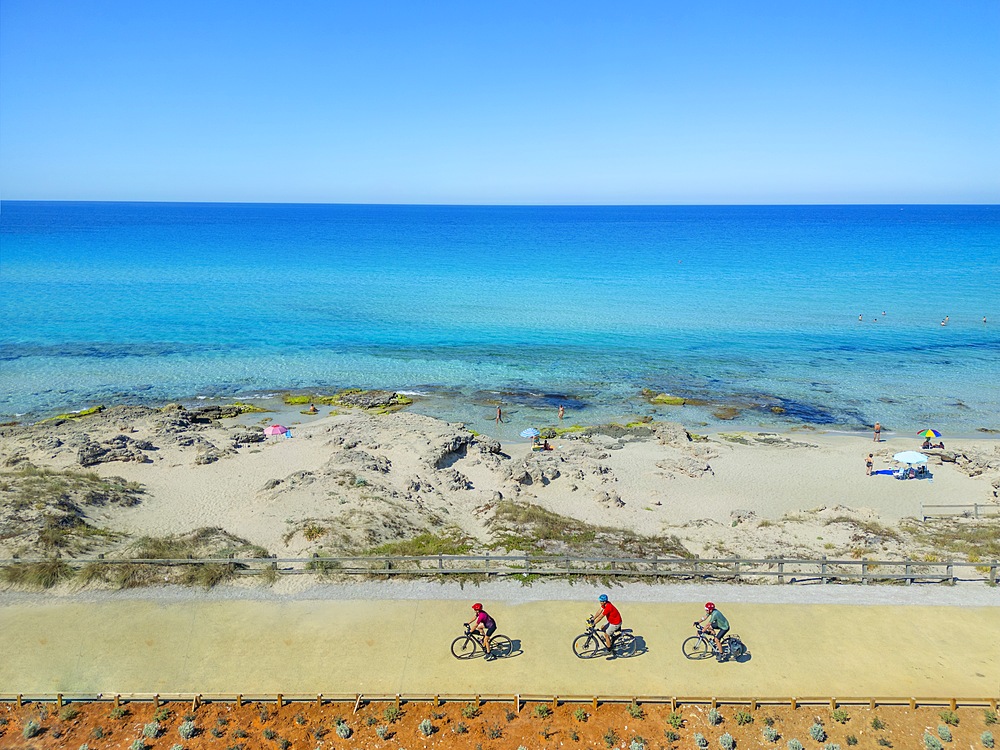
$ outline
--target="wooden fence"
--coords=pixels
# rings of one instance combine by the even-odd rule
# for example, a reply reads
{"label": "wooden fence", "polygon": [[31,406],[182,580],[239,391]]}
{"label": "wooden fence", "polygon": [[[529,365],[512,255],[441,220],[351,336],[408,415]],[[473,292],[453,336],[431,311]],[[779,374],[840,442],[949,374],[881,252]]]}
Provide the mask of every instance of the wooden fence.
{"label": "wooden fence", "polygon": [[[359,556],[288,558],[212,558],[182,559],[60,558],[62,562],[75,569],[85,566],[116,566],[129,565],[177,568],[201,565],[225,565],[233,575],[300,575],[309,574],[356,575],[380,577],[422,577],[445,576],[476,577],[588,577],[602,580],[623,579],[770,581],[781,583],[898,583],[908,585],[915,583],[939,583],[952,584],[964,581],[1000,583],[1000,560],[978,562],[856,559],[754,558],[681,558],[677,557],[621,558],[484,554],[480,555],[383,556]],[[51,558],[0,559],[0,568],[53,562]]]}
{"label": "wooden fence", "polygon": [[369,694],[356,693],[324,694],[196,694],[141,693],[121,694],[42,693],[36,694],[0,693],[0,703],[16,704],[20,708],[27,703],[55,703],[59,708],[68,703],[109,702],[117,706],[127,703],[151,703],[155,706],[173,702],[188,703],[193,710],[206,703],[229,703],[241,706],[245,703],[275,704],[278,708],[286,704],[311,703],[317,706],[340,703],[353,704],[355,713],[363,705],[370,703],[392,703],[398,706],[408,703],[430,703],[435,706],[447,703],[471,703],[478,707],[486,703],[504,703],[512,705],[518,713],[528,703],[545,703],[555,708],[565,704],[591,704],[595,709],[602,704],[630,704],[669,705],[672,711],[683,705],[727,706],[748,706],[752,711],[762,706],[788,706],[793,709],[810,706],[824,706],[834,709],[844,706],[864,706],[874,709],[879,706],[932,707],[947,707],[955,711],[960,707],[986,707],[997,711],[998,697],[977,698],[937,697],[846,697],[747,696],[697,697],[652,695],[573,695],[565,696],[546,694]]}
{"label": "wooden fence", "polygon": [[921,517],[923,521],[937,517],[960,517],[980,519],[1000,516],[1000,505],[992,503],[985,504],[981,503],[974,503],[970,504],[921,504]]}

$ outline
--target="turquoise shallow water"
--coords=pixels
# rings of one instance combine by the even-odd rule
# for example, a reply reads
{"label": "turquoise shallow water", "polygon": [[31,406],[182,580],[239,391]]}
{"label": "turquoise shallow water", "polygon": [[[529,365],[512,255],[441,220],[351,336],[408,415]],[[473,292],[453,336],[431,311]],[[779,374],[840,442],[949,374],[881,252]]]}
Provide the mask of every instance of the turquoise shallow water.
{"label": "turquoise shallow water", "polygon": [[[0,211],[0,413],[38,415],[100,402],[259,395],[287,388],[385,387],[428,394],[416,408],[473,423],[489,417],[491,399],[502,398],[517,423],[550,419],[557,403],[566,403],[572,421],[593,422],[652,411],[638,395],[644,387],[746,407],[736,424],[783,427],[803,422],[856,430],[877,420],[903,432],[931,425],[953,434],[1000,427],[1000,206],[715,207],[470,207],[3,202]],[[715,421],[709,408],[660,409],[692,423]]]}

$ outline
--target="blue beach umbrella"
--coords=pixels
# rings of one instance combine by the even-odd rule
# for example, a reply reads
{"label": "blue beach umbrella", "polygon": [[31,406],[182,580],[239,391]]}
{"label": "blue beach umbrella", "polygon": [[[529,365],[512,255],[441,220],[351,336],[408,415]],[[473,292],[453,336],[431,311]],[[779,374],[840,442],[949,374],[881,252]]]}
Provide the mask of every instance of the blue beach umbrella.
{"label": "blue beach umbrella", "polygon": [[536,428],[531,427],[524,430],[519,434],[523,437],[528,438],[536,437],[540,435],[540,431]]}

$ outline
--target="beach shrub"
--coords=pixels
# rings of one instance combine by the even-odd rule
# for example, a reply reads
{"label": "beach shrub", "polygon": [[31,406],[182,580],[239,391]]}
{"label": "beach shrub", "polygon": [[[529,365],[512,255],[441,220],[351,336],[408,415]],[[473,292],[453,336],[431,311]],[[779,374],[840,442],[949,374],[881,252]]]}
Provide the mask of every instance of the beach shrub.
{"label": "beach shrub", "polygon": [[183,746],[182,745],[178,743],[171,746],[170,750],[184,750]]}
{"label": "beach shrub", "polygon": [[693,737],[696,746],[703,750],[709,746],[709,742],[702,733],[695,733]]}
{"label": "beach shrub", "polygon": [[952,734],[949,728],[945,725],[938,725],[938,735],[940,739],[944,742],[952,742]]}
{"label": "beach shrub", "polygon": [[617,744],[619,740],[619,737],[613,728],[608,728],[602,737],[603,740],[607,748],[611,748]]}
{"label": "beach shrub", "polygon": [[828,743],[824,746],[824,750],[841,750],[841,748],[839,744],[835,743]]}
{"label": "beach shrub", "polygon": [[959,718],[956,712],[951,710],[945,710],[940,713],[940,718],[946,725],[953,726],[959,726]]}
{"label": "beach shrub", "polygon": [[190,739],[194,737],[197,732],[196,726],[193,721],[184,721],[178,728],[178,734],[184,739]]}
{"label": "beach shrub", "polygon": [[981,741],[984,748],[990,749],[994,748],[995,743],[993,733],[987,730],[982,733],[980,737]]}
{"label": "beach shrub", "polygon": [[716,726],[722,723],[722,717],[720,713],[717,709],[713,708],[707,713],[707,719],[710,725]]}
{"label": "beach shrub", "polygon": [[676,742],[680,740],[680,734],[672,730],[665,730],[664,733],[666,739],[670,742]]}
{"label": "beach shrub", "polygon": [[89,750],[89,746],[88,743],[84,743],[79,746],[78,750]]}
{"label": "beach shrub", "polygon": [[635,703],[632,703],[627,706],[627,712],[631,718],[636,719],[640,719],[644,718],[644,712],[641,706]]}
{"label": "beach shrub", "polygon": [[498,724],[489,725],[486,729],[486,734],[489,739],[499,739],[502,735],[502,728]]}
{"label": "beach shrub", "polygon": [[390,736],[389,727],[385,725],[381,725],[376,728],[375,732],[378,738],[384,740]]}
{"label": "beach shrub", "polygon": [[91,730],[90,737],[96,739],[100,739],[104,737],[104,729],[100,726],[96,726]]}
{"label": "beach shrub", "polygon": [[573,714],[574,719],[579,722],[586,722],[588,718],[588,714],[586,710],[582,708],[577,708]]}
{"label": "beach shrub", "polygon": [[762,735],[764,740],[768,742],[775,743],[779,738],[779,733],[771,726],[765,726],[762,731]]}
{"label": "beach shrub", "polygon": [[846,735],[846,742],[848,746],[856,746],[858,743],[858,737],[852,734]]}
{"label": "beach shrub", "polygon": [[877,744],[881,747],[885,747],[889,748],[893,747],[892,742],[886,738],[881,736],[877,738]]}
{"label": "beach shrub", "polygon": [[468,732],[467,726],[464,723],[460,722],[454,726],[452,731],[457,734],[464,734]]}
{"label": "beach shrub", "polygon": [[927,750],[943,750],[943,746],[940,740],[936,737],[928,732],[924,732],[923,739],[924,744]]}
{"label": "beach shrub", "polygon": [[341,721],[336,724],[336,732],[338,736],[342,739],[347,739],[351,737],[352,731],[348,724],[343,721]]}
{"label": "beach shrub", "polygon": [[885,729],[886,725],[880,718],[876,716],[872,719],[871,723],[871,727],[876,730],[880,730]]}
{"label": "beach shrub", "polygon": [[679,712],[673,711],[667,717],[667,722],[672,728],[676,730],[681,728],[684,724],[684,720],[682,716]]}
{"label": "beach shrub", "polygon": [[61,720],[65,721],[69,721],[76,718],[79,714],[79,711],[73,706],[65,706],[61,711],[59,716]]}
{"label": "beach shrub", "polygon": [[402,709],[395,705],[388,705],[383,712],[383,717],[385,721],[391,724],[397,722],[402,715]]}
{"label": "beach shrub", "polygon": [[159,722],[154,720],[154,721],[144,725],[143,730],[143,735],[148,738],[157,738],[161,733],[161,726]]}
{"label": "beach shrub", "polygon": [[170,710],[165,707],[160,707],[154,712],[153,719],[160,722],[164,722],[167,721],[171,714]]}
{"label": "beach shrub", "polygon": [[276,731],[270,728],[263,729],[262,736],[267,740],[274,740],[277,735]]}
{"label": "beach shrub", "polygon": [[787,744],[787,750],[804,750],[802,743],[796,739],[790,739]]}
{"label": "beach shrub", "polygon": [[989,726],[990,725],[994,725],[998,723],[998,717],[996,711],[989,709],[984,709],[984,723]]}
{"label": "beach shrub", "polygon": [[841,724],[845,724],[850,719],[849,715],[847,711],[842,709],[836,709],[831,712],[831,718],[835,721]]}
{"label": "beach shrub", "polygon": [[129,750],[146,750],[146,746],[144,740],[140,738],[133,741],[129,746]]}
{"label": "beach shrub", "polygon": [[824,726],[818,723],[814,723],[809,730],[810,737],[817,742],[824,742],[827,736]]}
{"label": "beach shrub", "polygon": [[510,722],[517,718],[517,713],[511,710],[507,710],[505,716],[507,722]]}
{"label": "beach shrub", "polygon": [[629,750],[646,750],[646,744],[643,738],[637,736],[631,740],[629,746]]}
{"label": "beach shrub", "polygon": [[544,704],[539,704],[535,706],[534,712],[535,716],[542,719],[547,718],[551,715],[552,711],[548,705]]}
{"label": "beach shrub", "polygon": [[753,723],[754,719],[751,713],[741,710],[736,712],[735,717],[736,723],[740,726],[742,726]]}
{"label": "beach shrub", "polygon": [[418,726],[419,731],[425,736],[430,736],[435,732],[435,727],[429,719],[423,719]]}
{"label": "beach shrub", "polygon": [[719,739],[720,746],[725,750],[733,750],[735,743],[734,738],[727,732],[722,735]]}
{"label": "beach shrub", "polygon": [[23,737],[27,739],[35,737],[40,733],[41,729],[39,722],[32,719],[27,722],[23,728],[22,733]]}

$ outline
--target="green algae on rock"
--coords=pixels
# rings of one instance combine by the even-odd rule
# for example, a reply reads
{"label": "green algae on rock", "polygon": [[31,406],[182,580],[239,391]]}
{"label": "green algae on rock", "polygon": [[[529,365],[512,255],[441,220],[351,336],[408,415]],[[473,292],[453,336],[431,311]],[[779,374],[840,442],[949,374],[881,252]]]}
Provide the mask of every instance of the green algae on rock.
{"label": "green algae on rock", "polygon": [[39,424],[68,420],[74,420],[97,414],[103,412],[105,408],[102,404],[90,408],[68,413],[57,415],[40,421]]}

